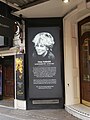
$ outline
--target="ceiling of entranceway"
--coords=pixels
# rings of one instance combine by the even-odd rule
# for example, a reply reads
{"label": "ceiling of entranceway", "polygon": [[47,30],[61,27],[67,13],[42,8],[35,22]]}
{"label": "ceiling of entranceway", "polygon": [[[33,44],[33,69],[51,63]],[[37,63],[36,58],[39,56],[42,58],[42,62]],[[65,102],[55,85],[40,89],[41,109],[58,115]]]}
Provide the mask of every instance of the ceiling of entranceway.
{"label": "ceiling of entranceway", "polygon": [[14,6],[12,7],[17,6],[17,8],[25,9],[25,8],[33,6],[44,2],[48,1],[50,0],[0,0],[1,1],[6,3],[7,4],[11,3],[11,4]]}
{"label": "ceiling of entranceway", "polygon": [[0,0],[1,1],[3,1],[7,3],[5,4],[11,5],[12,5],[12,6],[17,8],[15,12],[12,14],[18,15],[22,14],[23,17],[28,18],[34,18],[49,17],[62,17],[72,10],[73,9],[77,7],[77,5],[86,0],[70,0],[70,2],[66,4],[61,0]]}
{"label": "ceiling of entranceway", "polygon": [[22,8],[25,6],[27,7],[27,4],[31,4],[36,2],[41,0],[7,0],[5,1],[9,2],[13,4],[17,4],[16,5]]}

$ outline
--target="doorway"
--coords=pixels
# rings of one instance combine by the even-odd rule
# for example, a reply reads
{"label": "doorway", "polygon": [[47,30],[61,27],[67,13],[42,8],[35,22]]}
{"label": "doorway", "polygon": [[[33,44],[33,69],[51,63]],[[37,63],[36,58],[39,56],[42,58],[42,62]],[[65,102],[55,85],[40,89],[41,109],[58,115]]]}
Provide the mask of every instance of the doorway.
{"label": "doorway", "polygon": [[84,104],[88,106],[90,106],[90,17],[87,17],[87,18],[79,22],[78,26],[79,30],[79,57],[80,73],[80,99],[82,100],[80,100],[82,104]]}
{"label": "doorway", "polygon": [[9,104],[13,103],[14,97],[14,56],[6,56],[3,58],[1,58],[2,64],[1,62],[2,70],[2,98],[1,96],[2,100],[1,99],[0,104],[8,106],[8,105],[11,106]]}
{"label": "doorway", "polygon": [[3,63],[4,61],[3,68],[3,97],[6,98],[14,98],[14,60],[13,56],[9,56],[11,57],[4,57]]}

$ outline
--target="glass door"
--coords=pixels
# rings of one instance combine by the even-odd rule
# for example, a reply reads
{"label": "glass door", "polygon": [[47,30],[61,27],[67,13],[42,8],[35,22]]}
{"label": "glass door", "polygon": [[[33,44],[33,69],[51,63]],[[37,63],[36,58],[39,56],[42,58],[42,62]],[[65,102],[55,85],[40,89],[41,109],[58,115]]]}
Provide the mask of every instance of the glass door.
{"label": "glass door", "polygon": [[80,64],[81,68],[81,94],[82,92],[81,97],[81,102],[86,105],[90,106],[90,32],[85,32],[81,38],[82,40],[81,49],[80,53],[81,61],[81,66]]}

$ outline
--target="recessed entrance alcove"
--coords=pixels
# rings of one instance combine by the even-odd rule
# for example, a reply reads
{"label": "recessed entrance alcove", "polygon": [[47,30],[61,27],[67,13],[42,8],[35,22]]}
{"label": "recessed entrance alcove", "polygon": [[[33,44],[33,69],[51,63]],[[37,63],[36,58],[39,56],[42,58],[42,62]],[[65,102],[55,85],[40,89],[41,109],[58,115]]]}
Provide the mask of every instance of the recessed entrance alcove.
{"label": "recessed entrance alcove", "polygon": [[81,80],[82,80],[80,76],[80,61],[79,63],[80,58],[79,45],[79,40],[80,40],[78,36],[78,23],[84,19],[88,17],[90,17],[90,7],[84,2],[83,2],[79,4],[75,10],[74,10],[66,16],[64,18],[64,61],[65,77],[65,107],[66,111],[67,111],[71,114],[81,119],[86,120],[90,120],[90,107],[89,107],[85,104],[82,101],[83,96],[82,98]]}

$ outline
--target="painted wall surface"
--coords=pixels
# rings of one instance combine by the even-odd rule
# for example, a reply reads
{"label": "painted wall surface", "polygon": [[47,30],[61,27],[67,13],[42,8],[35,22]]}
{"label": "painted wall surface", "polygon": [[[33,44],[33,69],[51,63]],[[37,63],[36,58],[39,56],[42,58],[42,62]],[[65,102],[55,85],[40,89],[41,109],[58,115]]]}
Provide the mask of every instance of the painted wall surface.
{"label": "painted wall surface", "polygon": [[78,104],[80,103],[80,92],[79,75],[79,56],[78,52],[79,54],[78,47],[78,36],[77,25],[78,21],[82,20],[83,19],[88,16],[90,16],[90,6],[89,6],[85,4],[87,3],[83,2],[79,4],[75,10],[74,10],[66,16],[65,15],[63,22],[64,20],[64,26],[63,24],[64,30],[64,61],[65,77],[65,105],[69,105]]}

